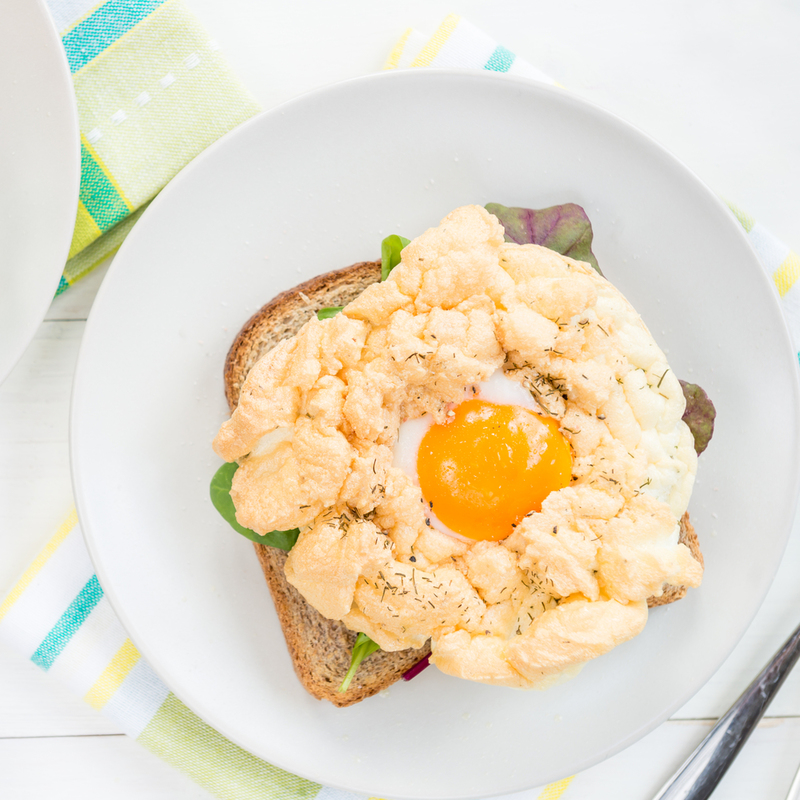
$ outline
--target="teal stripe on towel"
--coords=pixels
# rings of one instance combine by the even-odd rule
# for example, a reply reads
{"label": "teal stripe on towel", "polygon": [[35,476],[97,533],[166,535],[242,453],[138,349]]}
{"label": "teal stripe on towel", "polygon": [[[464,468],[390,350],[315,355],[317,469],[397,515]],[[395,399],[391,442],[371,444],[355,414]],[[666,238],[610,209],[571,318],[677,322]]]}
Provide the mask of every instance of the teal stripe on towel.
{"label": "teal stripe on towel", "polygon": [[99,584],[96,575],[93,575],[72,602],[59,620],[47,635],[31,658],[34,663],[44,670],[48,670],[86,619],[89,614],[103,596],[103,591]]}
{"label": "teal stripe on towel", "polygon": [[79,198],[101,231],[106,231],[130,214],[131,210],[103,169],[83,143],[81,143],[81,178],[79,194]]}
{"label": "teal stripe on towel", "polygon": [[62,42],[65,49],[71,72],[75,73],[88,63],[167,0],[109,0],[62,37]]}
{"label": "teal stripe on towel", "polygon": [[508,72],[515,59],[515,54],[510,51],[501,45],[498,45],[493,52],[483,68],[487,70],[502,72]]}

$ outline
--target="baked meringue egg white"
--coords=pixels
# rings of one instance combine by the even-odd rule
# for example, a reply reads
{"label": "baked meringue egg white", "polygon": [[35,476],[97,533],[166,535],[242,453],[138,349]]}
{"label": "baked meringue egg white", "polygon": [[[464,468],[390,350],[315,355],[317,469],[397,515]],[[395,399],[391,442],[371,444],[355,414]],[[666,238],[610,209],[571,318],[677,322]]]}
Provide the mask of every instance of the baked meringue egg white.
{"label": "baked meringue egg white", "polygon": [[499,220],[477,205],[457,209],[405,247],[398,267],[328,320],[310,319],[297,335],[281,342],[250,369],[233,416],[221,426],[213,447],[227,461],[238,461],[230,493],[239,523],[259,533],[297,528],[301,531],[285,562],[286,579],[323,615],[367,635],[387,651],[432,644],[431,663],[450,675],[492,684],[539,689],[574,674],[585,663],[638,634],[647,622],[647,598],[661,595],[666,585],[699,586],[703,569],[677,537],[696,473],[694,440],[682,417],[686,405],[681,386],[642,320],[618,290],[586,264],[539,246],[506,243]]}

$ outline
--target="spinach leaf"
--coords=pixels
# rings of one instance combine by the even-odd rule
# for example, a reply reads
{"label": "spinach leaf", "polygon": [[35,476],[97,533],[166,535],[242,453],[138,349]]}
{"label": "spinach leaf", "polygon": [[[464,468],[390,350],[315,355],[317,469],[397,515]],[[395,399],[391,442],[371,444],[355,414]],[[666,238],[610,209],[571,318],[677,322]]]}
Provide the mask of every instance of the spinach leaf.
{"label": "spinach leaf", "polygon": [[344,307],[342,306],[335,306],[333,307],[326,307],[322,308],[317,311],[317,318],[320,320],[324,320],[333,317],[342,311]]}
{"label": "spinach leaf", "polygon": [[297,540],[299,533],[298,529],[287,531],[274,531],[261,535],[239,524],[235,517],[235,509],[230,493],[233,476],[239,465],[233,462],[223,464],[213,476],[210,487],[210,495],[212,503],[221,515],[238,533],[255,542],[288,551],[292,548]]}
{"label": "spinach leaf", "polygon": [[344,679],[338,689],[339,693],[347,690],[362,661],[370,655],[380,649],[379,645],[364,633],[358,633],[352,652],[351,659],[351,665]]}
{"label": "spinach leaf", "polygon": [[393,234],[383,239],[381,246],[381,281],[385,281],[388,277],[392,269],[400,263],[400,254],[403,248],[409,244],[410,240],[395,234]]}
{"label": "spinach leaf", "polygon": [[[381,281],[385,281],[392,269],[400,263],[400,254],[403,248],[411,241],[401,236],[393,234],[387,237],[382,241],[381,248]],[[331,318],[343,310],[344,306],[336,306],[322,308],[316,312],[319,320]]]}

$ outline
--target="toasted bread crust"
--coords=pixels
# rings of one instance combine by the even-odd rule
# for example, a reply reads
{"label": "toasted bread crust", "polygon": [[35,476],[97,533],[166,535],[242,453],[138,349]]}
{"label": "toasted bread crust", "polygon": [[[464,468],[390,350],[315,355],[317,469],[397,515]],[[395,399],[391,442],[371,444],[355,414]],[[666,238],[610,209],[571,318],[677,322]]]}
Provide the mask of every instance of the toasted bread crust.
{"label": "toasted bread crust", "polygon": [[[693,557],[703,566],[704,560],[700,550],[699,541],[687,510],[680,521],[679,542],[685,544],[689,549]],[[674,602],[684,597],[687,590],[685,586],[674,586],[666,583],[662,595],[648,598],[648,607],[652,608]]]}
{"label": "toasted bread crust", "polygon": [[255,313],[245,324],[234,341],[227,356],[224,368],[224,379],[226,399],[232,413],[237,405],[240,391],[247,374],[258,359],[284,339],[296,334],[313,313],[322,308],[345,305],[357,297],[367,286],[380,280],[381,264],[380,260],[356,263],[346,268],[323,274],[278,295]]}
{"label": "toasted bread crust", "polygon": [[[393,652],[378,651],[363,662],[346,693],[337,690],[349,667],[351,650],[357,634],[340,622],[328,619],[319,614],[285,578],[284,569],[286,552],[255,543],[255,548],[270,591],[298,678],[311,695],[342,707],[354,704],[387,688],[430,652],[430,646]],[[284,339],[296,334],[314,312],[324,307],[345,305],[357,297],[367,286],[380,280],[380,261],[367,261],[321,275],[280,294],[265,305],[246,322],[231,346],[224,367],[225,394],[231,412],[235,409],[245,377],[258,359]],[[688,546],[696,560],[703,563],[696,534],[686,512],[681,520],[679,540]],[[648,598],[648,607],[669,604],[685,596],[686,587],[666,585],[661,596]]]}

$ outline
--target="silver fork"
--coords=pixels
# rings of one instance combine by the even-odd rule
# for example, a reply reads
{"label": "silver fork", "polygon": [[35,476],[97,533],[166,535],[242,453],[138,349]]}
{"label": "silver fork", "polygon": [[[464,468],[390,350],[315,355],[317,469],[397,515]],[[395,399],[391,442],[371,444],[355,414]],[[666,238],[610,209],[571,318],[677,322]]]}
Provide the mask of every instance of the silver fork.
{"label": "silver fork", "polygon": [[[712,793],[752,732],[800,656],[800,626],[799,625],[777,653],[684,763],[669,782],[663,787],[653,800],[706,800]],[[800,769],[792,784],[786,800],[800,800]]]}

